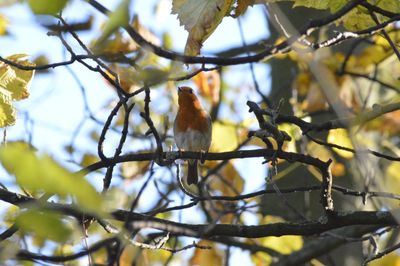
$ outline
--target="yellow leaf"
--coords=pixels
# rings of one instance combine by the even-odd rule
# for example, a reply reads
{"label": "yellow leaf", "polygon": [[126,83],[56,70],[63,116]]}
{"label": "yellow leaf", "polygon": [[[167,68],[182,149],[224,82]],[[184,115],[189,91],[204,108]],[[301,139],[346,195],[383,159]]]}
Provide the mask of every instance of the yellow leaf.
{"label": "yellow leaf", "polygon": [[[29,71],[21,70],[15,67],[13,67],[4,63],[0,62],[0,127],[10,126],[15,124],[16,118],[16,112],[12,104],[12,100],[20,100],[28,97],[29,95],[28,89],[34,74],[34,71]],[[24,54],[17,54],[7,57],[8,61],[9,60],[24,66],[34,66],[34,64],[26,60],[20,60],[27,56]]]}
{"label": "yellow leaf", "polygon": [[213,122],[212,138],[212,142],[210,150],[214,152],[218,152],[229,151],[234,150],[238,145],[238,135],[236,127],[237,126],[225,124],[221,122],[215,122],[214,124]]}
{"label": "yellow leaf", "polygon": [[395,252],[393,252],[381,258],[368,263],[369,266],[400,266],[400,256]]}
{"label": "yellow leaf", "polygon": [[[337,145],[349,148],[353,148],[352,142],[350,138],[346,129],[333,129],[335,130],[330,130],[327,137],[327,141],[330,143],[337,144]],[[353,158],[353,153],[343,150],[335,148],[332,149],[339,155],[344,158],[349,159]]]}
{"label": "yellow leaf", "polygon": [[[293,252],[297,251],[301,249],[303,245],[303,240],[301,236],[294,236],[288,235],[290,236],[272,237],[274,236],[261,238],[262,246],[268,247],[277,251],[283,254],[289,254]],[[266,254],[254,253],[251,258],[256,265],[269,265],[272,261],[270,256]],[[266,216],[261,220],[260,224],[269,224],[273,223],[284,222],[282,218],[274,216]]]}
{"label": "yellow leaf", "polygon": [[302,136],[300,128],[292,124],[287,123],[283,123],[278,126],[278,129],[285,132],[290,136],[292,140],[290,141],[285,141],[283,146],[283,150],[289,152],[297,152],[295,139],[296,140],[299,140]]}
{"label": "yellow leaf", "polygon": [[80,165],[84,167],[86,167],[98,161],[99,160],[98,157],[92,154],[86,154],[88,153],[84,154],[81,160]]}
{"label": "yellow leaf", "polygon": [[331,170],[333,176],[342,176],[346,173],[345,169],[346,171],[344,164],[336,162],[335,161],[332,165]]}
{"label": "yellow leaf", "polygon": [[317,144],[318,143],[312,142],[308,142],[306,148],[308,154],[319,159],[323,161],[326,161],[330,159],[333,159],[333,155],[332,154],[325,146]]}
{"label": "yellow leaf", "polygon": [[300,72],[294,81],[294,86],[299,94],[299,96],[305,96],[309,90],[312,79],[311,74],[310,72]]}
{"label": "yellow leaf", "polygon": [[172,7],[172,14],[177,14],[180,22],[189,33],[189,35],[186,43],[185,52],[186,55],[198,55],[203,43],[212,33],[221,22],[224,16],[226,16],[230,11],[233,0],[207,0],[203,1],[193,0],[173,0]]}
{"label": "yellow leaf", "polygon": [[387,178],[386,179],[387,184],[386,186],[390,192],[395,193],[400,193],[400,175],[399,177],[400,169],[400,163],[396,162],[392,162],[387,168],[386,170],[386,174]]}
{"label": "yellow leaf", "polygon": [[0,14],[0,35],[5,35],[7,32],[7,28],[9,24],[9,21],[8,20],[4,15]]}
{"label": "yellow leaf", "polygon": [[[28,90],[32,79],[34,75],[34,71],[28,71],[19,69],[1,62],[0,65],[0,87],[1,87],[9,91],[13,100],[20,100],[28,97],[29,95]],[[36,66],[27,60],[20,60],[28,55],[23,54],[16,54],[6,58],[6,59],[14,62],[20,65],[27,66]]]}
{"label": "yellow leaf", "polygon": [[0,127],[4,127],[14,125],[16,120],[16,111],[12,104],[11,97],[10,93],[4,89],[0,87]]}
{"label": "yellow leaf", "polygon": [[201,240],[198,244],[198,245],[211,247],[211,249],[195,249],[195,251],[189,262],[189,265],[203,266],[216,265],[222,265],[223,260],[223,256],[220,253],[216,245],[212,242],[205,240]]}
{"label": "yellow leaf", "polygon": [[224,177],[224,181],[223,182],[220,178],[214,177],[212,182],[211,184],[211,188],[215,190],[219,190],[223,195],[230,196],[235,196],[243,192],[244,186],[244,180],[231,162],[230,162],[222,169],[221,174],[223,179]]}

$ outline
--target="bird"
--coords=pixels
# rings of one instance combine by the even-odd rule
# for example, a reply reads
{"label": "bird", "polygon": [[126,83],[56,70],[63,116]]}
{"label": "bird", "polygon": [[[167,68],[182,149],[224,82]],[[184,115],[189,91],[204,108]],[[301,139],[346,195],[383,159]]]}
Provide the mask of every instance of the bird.
{"label": "bird", "polygon": [[[173,128],[174,134],[174,139],[179,150],[180,151],[191,151],[204,153],[207,152],[211,144],[212,136],[212,123],[210,115],[204,110],[199,100],[191,87],[183,86],[178,88],[178,105],[179,105]],[[194,184],[198,183],[198,159],[188,159],[188,173],[186,181],[188,185]]]}

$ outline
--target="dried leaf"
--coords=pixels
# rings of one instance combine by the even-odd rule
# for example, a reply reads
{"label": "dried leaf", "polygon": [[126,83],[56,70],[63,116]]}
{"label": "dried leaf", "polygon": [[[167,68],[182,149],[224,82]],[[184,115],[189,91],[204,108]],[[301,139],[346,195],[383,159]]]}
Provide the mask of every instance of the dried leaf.
{"label": "dried leaf", "polygon": [[233,0],[206,0],[202,1],[194,0],[173,0],[172,7],[172,14],[177,14],[180,22],[189,33],[189,35],[186,43],[185,52],[186,55],[198,55],[203,43],[214,31],[221,22],[224,16],[228,14],[233,3]]}
{"label": "dried leaf", "polygon": [[201,72],[192,78],[194,79],[193,80],[197,87],[198,87],[200,94],[210,100],[213,105],[217,104],[219,102],[220,82],[220,76],[218,72],[219,71],[213,70],[215,71]]}
{"label": "dried leaf", "polygon": [[195,249],[195,251],[192,257],[190,258],[189,265],[203,266],[216,265],[222,265],[223,260],[223,256],[220,253],[218,248],[213,242],[205,240],[201,240],[198,244],[198,245],[211,247],[211,249]]}
{"label": "dried leaf", "polygon": [[240,17],[238,16],[243,15],[249,6],[253,6],[255,2],[255,0],[238,0],[237,3],[237,5],[234,12],[234,17]]}
{"label": "dried leaf", "polygon": [[145,161],[137,162],[131,161],[133,162],[125,162],[121,164],[121,166],[122,176],[127,179],[134,179],[140,177],[141,177],[147,172],[150,165],[150,163],[149,161]]}

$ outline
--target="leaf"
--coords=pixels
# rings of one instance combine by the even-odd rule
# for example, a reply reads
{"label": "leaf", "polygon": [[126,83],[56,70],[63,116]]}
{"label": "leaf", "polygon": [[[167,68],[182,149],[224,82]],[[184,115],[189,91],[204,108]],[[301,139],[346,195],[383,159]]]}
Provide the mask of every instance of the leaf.
{"label": "leaf", "polygon": [[[303,245],[303,240],[301,236],[287,235],[288,236],[273,237],[275,236],[261,238],[259,241],[261,245],[275,250],[283,254],[289,254],[293,252],[297,251],[301,249]],[[272,263],[272,258],[268,254],[264,253],[257,252],[251,256],[252,261],[257,265],[268,265]],[[282,218],[274,216],[267,215],[261,220],[260,224],[269,224],[273,223],[284,222]]]}
{"label": "leaf", "polygon": [[[264,246],[269,247],[283,254],[289,254],[293,252],[301,249],[303,245],[303,240],[301,236],[292,236],[288,235],[290,236],[272,237],[268,237],[262,238],[263,247]],[[269,224],[273,223],[284,222],[284,220],[278,217],[270,216],[268,215],[263,218],[260,224]]]}
{"label": "leaf", "polygon": [[214,70],[212,71],[204,72],[200,72],[200,73],[193,77],[193,80],[196,85],[199,89],[200,94],[210,100],[213,105],[217,104],[219,101],[220,83],[220,76],[218,72],[219,71]]}
{"label": "leaf", "polygon": [[400,13],[400,1],[386,0],[382,0],[378,1],[374,1],[377,3],[375,5],[385,10],[387,10],[394,13]]}
{"label": "leaf", "polygon": [[315,112],[325,110],[328,108],[328,104],[326,100],[326,98],[322,91],[320,87],[317,82],[312,82],[310,85],[306,98],[302,103],[302,108],[304,111],[311,112]]}
{"label": "leaf", "polygon": [[22,231],[30,233],[34,233],[39,238],[52,240],[58,242],[64,242],[69,239],[72,233],[72,229],[62,222],[62,216],[53,212],[46,211],[35,209],[31,209],[21,213],[16,219],[16,223]]}
{"label": "leaf", "polygon": [[363,11],[363,9],[356,7],[346,14],[342,19],[343,26],[348,30],[353,31],[357,31],[365,29],[376,25],[376,23],[374,22],[369,14]]}
{"label": "leaf", "polygon": [[55,15],[59,13],[65,6],[67,4],[68,0],[28,0],[28,3],[31,9],[35,14],[48,15]]}
{"label": "leaf", "polygon": [[105,59],[107,60],[107,54],[113,54],[118,53],[125,54],[130,53],[137,50],[139,46],[132,40],[127,38],[119,31],[115,31],[111,38],[110,36],[106,39],[101,40],[101,45],[98,39],[93,41],[90,45],[90,46],[94,53],[98,54],[102,54]]}
{"label": "leaf", "polygon": [[322,9],[322,10],[326,9],[330,9],[330,12],[333,13],[335,12],[345,5],[348,2],[345,0],[323,0],[325,1],[317,0],[294,0],[295,3],[294,3],[293,7],[302,6],[310,8],[318,9]]}
{"label": "leaf", "polygon": [[337,162],[333,163],[333,164],[331,168],[332,175],[337,177],[338,176],[342,176],[346,173],[346,169],[344,165],[344,164]]}
{"label": "leaf", "polygon": [[[0,87],[4,88],[10,92],[13,100],[19,100],[27,98],[29,95],[28,89],[31,81],[34,75],[34,70],[30,71],[22,70],[4,63],[0,63]],[[20,60],[23,58],[28,56],[25,54],[16,54],[5,58],[20,65],[27,66],[36,66],[27,60]]]}
{"label": "leaf", "polygon": [[4,15],[0,14],[0,35],[6,35],[8,26],[9,26],[9,22],[7,18]]}
{"label": "leaf", "polygon": [[98,40],[97,39],[96,44],[95,46],[99,45],[100,47],[102,46],[104,41],[120,27],[125,27],[129,25],[129,13],[130,0],[122,0],[114,12],[111,12],[108,16],[108,20],[105,25],[102,34]]}
{"label": "leaf", "polygon": [[101,210],[102,202],[102,198],[92,186],[80,175],[72,173],[58,164],[47,155],[37,156],[33,150],[26,144],[20,142],[9,143],[0,149],[0,160],[5,169],[11,174],[15,175],[18,184],[25,188],[35,190],[42,190],[48,193],[63,196],[72,196],[76,198],[79,207],[85,210],[97,213]]}
{"label": "leaf", "polygon": [[4,127],[14,125],[16,121],[16,111],[12,104],[10,93],[4,89],[0,87],[0,127]]}
{"label": "leaf", "polygon": [[223,260],[223,256],[220,253],[217,247],[213,242],[205,240],[201,240],[198,244],[198,245],[211,247],[211,249],[195,249],[195,251],[192,257],[190,258],[189,265],[203,266],[216,265],[222,265]]}
{"label": "leaf", "polygon": [[383,266],[385,265],[390,266],[388,265],[395,266],[399,266],[400,264],[400,256],[395,252],[391,252],[393,253],[390,253],[381,258],[374,260],[367,264],[370,266]]}
{"label": "leaf", "polygon": [[86,167],[92,164],[97,162],[99,160],[98,157],[98,156],[88,153],[85,153],[82,157],[80,164],[82,167]]}
{"label": "leaf", "polygon": [[237,130],[235,125],[225,124],[221,122],[215,122],[214,124],[213,122],[212,139],[213,139],[210,150],[214,151],[215,152],[230,151],[236,148],[237,148],[238,144],[239,144],[238,139],[238,135]]}
{"label": "leaf", "polygon": [[122,176],[127,179],[134,179],[138,177],[143,177],[143,176],[147,171],[150,165],[150,161],[133,161],[131,162],[125,162],[121,164],[121,166]]}
{"label": "leaf", "polygon": [[[330,143],[336,144],[340,146],[349,148],[353,149],[352,141],[351,141],[347,131],[346,129],[333,129],[335,130],[330,130],[327,137],[327,141]],[[344,158],[349,159],[353,158],[353,153],[343,150],[335,148],[332,149],[339,155]]]}
{"label": "leaf", "polygon": [[299,95],[300,96],[305,96],[309,90],[311,82],[312,82],[312,77],[310,72],[306,72],[302,71],[296,77],[293,84]]}
{"label": "leaf", "polygon": [[[376,22],[372,18],[367,9],[363,7],[357,7],[353,9],[342,18],[344,27],[349,30],[353,31],[357,31],[365,29],[376,25]],[[400,1],[388,0],[381,0],[377,1],[368,1],[373,5],[388,11],[395,13],[400,13]],[[382,15],[375,13],[378,19],[381,23],[389,19]]]}
{"label": "leaf", "polygon": [[295,140],[299,140],[302,136],[300,128],[292,124],[287,123],[283,123],[278,126],[278,129],[285,132],[290,136],[292,140],[290,141],[285,141],[283,146],[283,150],[289,152],[297,152],[296,144]]}
{"label": "leaf", "polygon": [[0,256],[0,262],[4,263],[3,262],[15,259],[15,256],[20,249],[19,243],[12,238],[8,238],[10,239],[5,239],[0,242],[0,251],[1,249]]}
{"label": "leaf", "polygon": [[203,43],[214,31],[221,22],[224,16],[228,14],[233,3],[233,0],[205,0],[201,1],[195,0],[173,0],[172,7],[172,14],[177,14],[180,22],[189,33],[185,48],[185,54],[193,56],[199,54]]}
{"label": "leaf", "polygon": [[[0,62],[0,127],[10,126],[15,124],[16,118],[16,113],[15,109],[12,104],[12,100],[20,100],[28,97],[29,95],[28,89],[34,74],[34,71],[29,71],[21,70],[15,67],[13,67],[4,63]],[[27,56],[24,54],[17,54],[7,57],[6,59],[17,63],[21,65],[28,66],[34,66],[34,64],[26,60],[20,60]]]}
{"label": "leaf", "polygon": [[138,83],[141,84],[150,86],[158,84],[164,81],[168,78],[169,74],[170,73],[166,70],[160,69],[156,67],[152,67],[150,66],[145,68],[138,71],[133,72],[132,79]]}
{"label": "leaf", "polygon": [[238,16],[243,15],[249,6],[253,6],[255,2],[255,0],[238,0],[237,3],[234,13],[234,17],[240,17]]}
{"label": "leaf", "polygon": [[217,190],[221,192],[223,195],[228,196],[236,196],[244,191],[244,181],[242,177],[231,162],[228,162],[221,172],[222,178],[224,178],[224,182],[219,178],[215,177],[214,176],[213,181],[210,185],[213,190]]}

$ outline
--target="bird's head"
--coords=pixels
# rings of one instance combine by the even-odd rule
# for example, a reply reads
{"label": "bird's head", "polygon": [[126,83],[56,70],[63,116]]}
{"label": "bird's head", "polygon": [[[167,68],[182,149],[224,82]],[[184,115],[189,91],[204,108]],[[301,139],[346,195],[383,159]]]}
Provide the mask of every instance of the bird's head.
{"label": "bird's head", "polygon": [[200,102],[196,96],[192,88],[185,86],[181,86],[183,87],[178,87],[178,102],[180,107],[190,107],[201,108],[201,106]]}

